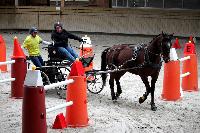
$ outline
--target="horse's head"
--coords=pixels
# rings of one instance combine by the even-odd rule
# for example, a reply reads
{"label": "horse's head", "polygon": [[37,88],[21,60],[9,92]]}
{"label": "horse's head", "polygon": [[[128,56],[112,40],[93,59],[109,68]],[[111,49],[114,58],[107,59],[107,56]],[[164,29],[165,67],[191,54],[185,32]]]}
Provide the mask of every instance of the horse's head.
{"label": "horse's head", "polygon": [[160,53],[162,57],[165,62],[166,63],[170,61],[170,49],[172,45],[171,39],[172,41],[173,37],[173,34],[168,35],[168,34],[163,33],[159,35],[159,39],[158,43],[159,41],[159,46],[157,47],[160,47]]}

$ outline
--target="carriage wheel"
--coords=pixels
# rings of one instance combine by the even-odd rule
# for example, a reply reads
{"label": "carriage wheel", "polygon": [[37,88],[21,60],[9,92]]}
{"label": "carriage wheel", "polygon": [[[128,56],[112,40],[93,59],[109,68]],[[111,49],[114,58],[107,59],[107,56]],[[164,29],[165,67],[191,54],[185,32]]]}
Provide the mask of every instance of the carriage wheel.
{"label": "carriage wheel", "polygon": [[42,71],[41,72],[41,76],[43,81],[43,85],[50,85],[51,84],[49,79],[46,73]]}
{"label": "carriage wheel", "polygon": [[88,91],[94,94],[98,94],[99,93],[103,90],[104,86],[102,80],[101,75],[92,74],[88,74],[87,77],[87,85]]}
{"label": "carriage wheel", "polygon": [[[57,96],[58,94],[61,99],[66,99],[66,89],[67,85],[63,85],[61,86],[56,88],[57,90]],[[63,76],[65,75],[60,75],[56,78],[58,78],[58,82],[66,80],[67,79]]]}

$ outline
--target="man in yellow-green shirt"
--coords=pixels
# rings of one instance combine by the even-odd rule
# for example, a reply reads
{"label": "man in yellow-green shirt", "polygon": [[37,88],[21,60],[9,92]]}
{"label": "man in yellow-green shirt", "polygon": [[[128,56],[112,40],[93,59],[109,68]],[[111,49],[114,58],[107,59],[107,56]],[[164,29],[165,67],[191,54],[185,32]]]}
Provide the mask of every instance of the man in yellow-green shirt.
{"label": "man in yellow-green shirt", "polygon": [[24,48],[28,50],[30,60],[31,60],[36,67],[42,67],[44,64],[42,57],[40,54],[40,44],[42,43],[47,44],[51,44],[50,42],[44,41],[41,39],[39,35],[37,35],[38,31],[36,27],[32,27],[29,31],[30,35],[28,35],[24,41],[23,45],[21,46]]}

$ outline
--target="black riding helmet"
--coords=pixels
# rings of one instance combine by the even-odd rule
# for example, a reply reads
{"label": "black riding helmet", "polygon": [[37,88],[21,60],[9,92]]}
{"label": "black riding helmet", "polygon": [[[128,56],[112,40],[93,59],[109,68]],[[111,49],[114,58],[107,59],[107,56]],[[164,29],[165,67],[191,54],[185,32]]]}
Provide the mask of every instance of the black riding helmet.
{"label": "black riding helmet", "polygon": [[54,25],[54,27],[55,31],[57,26],[58,26],[62,28],[63,28],[63,27],[62,23],[58,22],[57,21]]}
{"label": "black riding helmet", "polygon": [[38,32],[38,31],[36,27],[32,27],[29,31],[30,35],[31,34],[34,32]]}

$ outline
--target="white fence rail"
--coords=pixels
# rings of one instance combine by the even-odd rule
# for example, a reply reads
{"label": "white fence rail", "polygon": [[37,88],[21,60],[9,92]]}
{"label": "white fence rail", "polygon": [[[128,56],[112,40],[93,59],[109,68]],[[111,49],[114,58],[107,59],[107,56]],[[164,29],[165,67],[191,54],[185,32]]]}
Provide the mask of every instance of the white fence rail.
{"label": "white fence rail", "polygon": [[44,89],[47,90],[60,86],[69,84],[74,82],[74,80],[72,79],[68,79],[70,80],[62,81],[57,83],[49,84],[51,85],[46,85],[45,84]]}
{"label": "white fence rail", "polygon": [[12,61],[0,62],[0,65],[12,64],[15,63],[15,60],[10,60]]}
{"label": "white fence rail", "polygon": [[13,81],[15,81],[15,78],[8,78],[10,79],[6,79],[0,80],[0,83],[8,82]]}
{"label": "white fence rail", "polygon": [[73,103],[73,101],[68,101],[70,102],[67,102],[63,104],[58,105],[54,107],[46,109],[46,113],[48,113],[59,109],[64,108],[68,106],[71,106]]}

